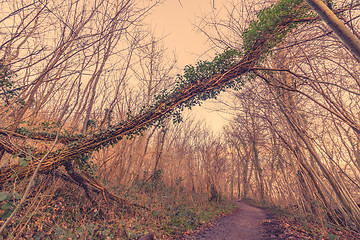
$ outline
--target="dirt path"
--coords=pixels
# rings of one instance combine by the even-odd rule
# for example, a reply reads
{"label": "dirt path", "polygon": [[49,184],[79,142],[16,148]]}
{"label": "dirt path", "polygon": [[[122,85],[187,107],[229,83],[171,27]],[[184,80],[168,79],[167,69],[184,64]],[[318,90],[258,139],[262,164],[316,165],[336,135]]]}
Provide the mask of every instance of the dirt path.
{"label": "dirt path", "polygon": [[231,215],[225,217],[217,222],[215,226],[187,239],[202,240],[254,240],[263,239],[265,231],[262,226],[262,221],[266,220],[267,216],[265,212],[258,208],[253,207],[246,203],[238,201],[235,205],[239,206],[239,210],[235,213]]}

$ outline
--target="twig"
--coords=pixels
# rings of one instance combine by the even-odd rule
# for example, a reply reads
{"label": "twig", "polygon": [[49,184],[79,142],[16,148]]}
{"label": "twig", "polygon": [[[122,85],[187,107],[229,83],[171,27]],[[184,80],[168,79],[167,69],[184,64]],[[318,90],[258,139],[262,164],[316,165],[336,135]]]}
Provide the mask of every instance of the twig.
{"label": "twig", "polygon": [[10,222],[12,219],[20,209],[22,205],[26,200],[35,181],[35,178],[40,169],[41,165],[46,158],[47,158],[48,154],[52,151],[56,144],[57,143],[61,127],[58,132],[55,140],[51,147],[51,148],[42,158],[39,162],[36,169],[35,170],[25,191],[20,201],[12,213],[9,217],[0,228],[0,235],[1,235],[3,231]]}

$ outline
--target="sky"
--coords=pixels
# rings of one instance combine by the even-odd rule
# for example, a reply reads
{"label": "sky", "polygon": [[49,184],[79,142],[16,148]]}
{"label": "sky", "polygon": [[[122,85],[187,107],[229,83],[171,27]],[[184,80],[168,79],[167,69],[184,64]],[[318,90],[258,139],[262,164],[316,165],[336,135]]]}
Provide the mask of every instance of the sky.
{"label": "sky", "polygon": [[[180,0],[167,0],[165,3],[153,10],[149,18],[150,23],[155,32],[155,36],[164,36],[164,44],[169,52],[175,51],[178,58],[178,64],[180,69],[183,69],[185,65],[191,64],[195,64],[199,59],[204,60],[211,60],[203,54],[211,48],[207,42],[207,38],[201,33],[197,32],[193,24],[198,21],[200,17],[212,10],[213,6],[213,0]],[[214,107],[218,107],[218,105],[214,105],[213,101],[209,100],[201,105],[203,106],[193,108],[191,113],[196,119],[200,121],[204,120],[207,125],[215,132],[220,132],[230,115],[212,110]],[[207,55],[215,55],[215,53],[208,52]],[[220,2],[215,0],[215,4]]]}
{"label": "sky", "polygon": [[206,38],[203,34],[196,32],[195,28],[193,24],[200,16],[207,12],[211,11],[212,5],[210,0],[167,0],[165,3],[153,10],[150,17],[150,23],[155,32],[156,35],[165,37],[164,41],[166,46],[170,50],[175,50],[179,59],[179,66],[182,67],[190,63],[196,62],[201,54],[211,47],[206,42]]}

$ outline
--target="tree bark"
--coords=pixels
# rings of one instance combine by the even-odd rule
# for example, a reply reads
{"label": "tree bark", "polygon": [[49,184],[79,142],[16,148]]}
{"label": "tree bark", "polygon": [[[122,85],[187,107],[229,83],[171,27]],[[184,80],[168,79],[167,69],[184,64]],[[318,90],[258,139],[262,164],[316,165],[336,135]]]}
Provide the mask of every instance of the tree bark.
{"label": "tree bark", "polygon": [[328,6],[320,0],[305,0],[317,13],[320,17],[334,32],[351,51],[357,58],[359,61],[360,59],[360,41],[350,30],[334,13]]}

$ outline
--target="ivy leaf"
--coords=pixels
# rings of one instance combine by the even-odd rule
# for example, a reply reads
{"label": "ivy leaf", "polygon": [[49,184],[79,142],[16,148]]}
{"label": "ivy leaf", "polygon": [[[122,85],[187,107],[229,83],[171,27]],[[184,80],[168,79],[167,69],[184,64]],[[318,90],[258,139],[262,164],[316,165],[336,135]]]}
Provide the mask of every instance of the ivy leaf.
{"label": "ivy leaf", "polygon": [[5,203],[2,207],[2,210],[9,210],[13,208],[13,204],[10,202]]}
{"label": "ivy leaf", "polygon": [[5,201],[10,199],[11,195],[7,192],[0,192],[0,201]]}
{"label": "ivy leaf", "polygon": [[14,195],[15,199],[20,200],[21,199],[21,195],[17,193],[14,193]]}
{"label": "ivy leaf", "polygon": [[338,240],[339,238],[339,237],[333,234],[329,234],[328,238],[329,236],[329,240]]}
{"label": "ivy leaf", "polygon": [[31,155],[27,155],[26,158],[27,161],[29,161],[33,158],[32,157]]}
{"label": "ivy leaf", "polygon": [[58,237],[62,236],[64,234],[62,232],[64,231],[59,227],[54,227],[54,229]]}
{"label": "ivy leaf", "polygon": [[16,158],[20,156],[21,154],[21,152],[18,152],[20,153],[16,153],[15,156],[14,154],[12,158]]}
{"label": "ivy leaf", "polygon": [[23,158],[19,158],[19,165],[20,167],[24,167],[28,166],[28,161],[27,160]]}
{"label": "ivy leaf", "polygon": [[2,219],[6,219],[9,218],[13,211],[11,210],[6,210],[1,216]]}

